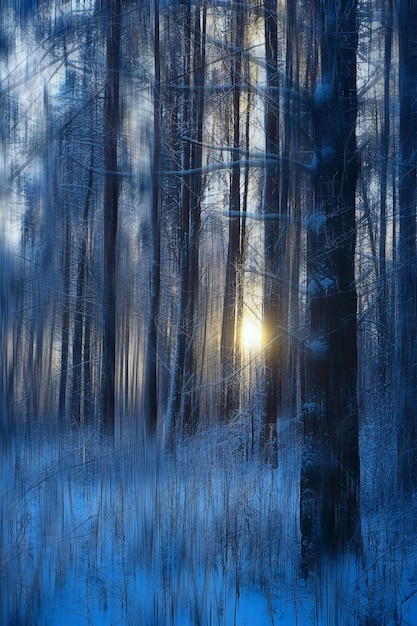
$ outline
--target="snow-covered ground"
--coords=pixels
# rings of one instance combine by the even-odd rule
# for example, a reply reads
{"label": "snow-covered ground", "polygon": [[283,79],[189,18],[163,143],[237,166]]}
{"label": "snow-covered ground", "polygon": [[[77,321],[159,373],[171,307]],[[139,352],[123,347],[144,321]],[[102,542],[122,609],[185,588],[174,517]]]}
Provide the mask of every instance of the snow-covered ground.
{"label": "snow-covered ground", "polygon": [[100,441],[96,434],[69,430],[55,433],[45,427],[18,437],[3,450],[1,516],[1,615],[4,626],[136,625],[145,626],[243,626],[372,625],[417,624],[417,537],[412,533],[416,509],[401,510],[384,501],[381,490],[372,495],[372,483],[376,478],[372,463],[379,450],[368,449],[368,474],[364,473],[363,535],[365,551],[359,561],[351,557],[325,568],[321,579],[304,580],[299,577],[298,546],[298,464],[297,425],[290,421],[281,425],[279,469],[267,467],[252,454],[246,431],[235,425],[204,431],[169,452],[157,453],[154,446],[131,434],[118,442]]}

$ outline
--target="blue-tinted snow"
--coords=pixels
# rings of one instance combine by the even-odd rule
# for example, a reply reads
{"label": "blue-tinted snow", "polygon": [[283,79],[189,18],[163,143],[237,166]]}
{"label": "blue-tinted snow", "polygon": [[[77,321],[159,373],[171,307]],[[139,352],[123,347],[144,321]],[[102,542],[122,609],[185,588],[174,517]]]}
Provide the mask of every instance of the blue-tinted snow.
{"label": "blue-tinted snow", "polygon": [[[321,580],[302,581],[298,575],[298,512],[299,422],[290,418],[279,423],[280,463],[278,471],[266,466],[254,456],[247,426],[235,422],[229,426],[204,432],[163,454],[131,435],[116,444],[101,441],[94,433],[64,432],[55,435],[42,431],[19,437],[5,452],[2,468],[1,567],[2,623],[36,626],[106,625],[177,626],[261,626],[283,624],[290,626],[365,624],[366,615],[378,616],[374,624],[388,625],[395,615],[402,615],[404,624],[417,624],[415,593],[417,589],[416,540],[410,524],[412,512],[404,520],[391,519],[392,510],[380,499],[376,508],[372,495],[371,475],[364,474],[364,555],[360,562],[349,556],[337,566],[325,568]],[[369,450],[367,468],[372,468],[371,457],[377,462],[377,450]]]}

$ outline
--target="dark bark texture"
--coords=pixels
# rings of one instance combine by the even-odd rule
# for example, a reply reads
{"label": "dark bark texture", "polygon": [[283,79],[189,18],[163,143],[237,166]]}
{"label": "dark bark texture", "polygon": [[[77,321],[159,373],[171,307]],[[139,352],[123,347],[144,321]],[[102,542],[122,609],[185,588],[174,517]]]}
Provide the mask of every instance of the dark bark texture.
{"label": "dark bark texture", "polygon": [[306,395],[304,407],[304,446],[301,474],[301,521],[303,566],[307,571],[319,565],[321,554],[335,554],[359,543],[359,458],[358,443],[356,297],[354,269],[355,237],[355,197],[357,174],[355,129],[357,113],[356,69],[357,31],[355,0],[344,0],[340,2],[332,1],[318,5],[320,25],[321,81],[317,86],[313,100],[313,127],[316,150],[313,164],[315,207],[309,221],[307,270],[308,274],[310,336],[305,349],[306,377]]}
{"label": "dark bark texture", "polygon": [[417,485],[417,427],[416,412],[417,390],[417,260],[416,239],[417,161],[417,3],[413,0],[400,0],[398,4],[400,107],[400,155],[398,193],[400,221],[399,228],[399,309],[398,313],[399,327],[398,335],[399,355],[398,379],[400,413],[399,418],[399,468],[400,482],[406,492],[410,492]]}
{"label": "dark bark texture", "polygon": [[104,297],[103,301],[104,317],[102,356],[102,431],[111,435],[114,431],[115,413],[115,381],[116,359],[116,275],[118,212],[119,182],[118,171],[119,94],[119,68],[121,25],[121,5],[119,0],[108,0],[107,37],[107,77],[105,95],[104,118],[104,153],[105,175],[104,204]]}

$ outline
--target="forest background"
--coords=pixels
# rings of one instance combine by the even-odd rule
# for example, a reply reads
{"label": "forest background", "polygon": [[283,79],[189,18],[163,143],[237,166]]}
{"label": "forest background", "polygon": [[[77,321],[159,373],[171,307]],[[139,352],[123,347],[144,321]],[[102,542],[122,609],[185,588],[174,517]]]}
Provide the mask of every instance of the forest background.
{"label": "forest background", "polygon": [[417,476],[417,192],[417,3],[413,0],[204,0],[2,1],[0,14],[1,148],[0,398],[4,496],[1,520],[2,610],[4,624],[110,623],[189,624],[244,624],[256,605],[258,624],[416,624],[415,495]]}

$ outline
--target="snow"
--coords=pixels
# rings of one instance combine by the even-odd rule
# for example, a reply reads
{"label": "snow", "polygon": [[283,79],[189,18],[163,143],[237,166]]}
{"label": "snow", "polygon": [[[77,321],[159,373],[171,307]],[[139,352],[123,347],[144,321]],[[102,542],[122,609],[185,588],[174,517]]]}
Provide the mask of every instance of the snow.
{"label": "snow", "polygon": [[318,356],[323,356],[327,353],[328,349],[328,345],[327,342],[321,339],[317,339],[313,340],[308,343],[308,350]]}
{"label": "snow", "polygon": [[324,147],[320,150],[320,154],[321,160],[325,162],[326,163],[331,163],[332,161],[335,157],[337,153],[335,149],[335,148],[330,145],[331,146]]}
{"label": "snow", "polygon": [[319,403],[313,402],[308,402],[303,404],[303,409],[307,414],[316,415],[320,415],[321,411],[321,407]]}
{"label": "snow", "polygon": [[318,83],[313,95],[313,99],[314,105],[317,109],[322,108],[326,108],[331,104],[333,96],[333,87],[331,82],[323,81]]}
{"label": "snow", "polygon": [[334,278],[327,277],[323,276],[316,276],[309,281],[307,289],[310,296],[321,296],[325,294],[337,292],[337,284]]}
{"label": "snow", "polygon": [[1,555],[2,623],[36,626],[106,625],[181,626],[266,626],[281,624],[292,626],[365,624],[365,616],[374,615],[381,626],[390,623],[396,610],[404,615],[404,624],[417,624],[415,541],[410,511],[407,535],[398,535],[398,518],[391,520],[391,509],[375,509],[370,475],[365,474],[363,532],[365,539],[364,557],[358,562],[351,555],[325,570],[323,580],[304,580],[299,577],[298,482],[300,451],[297,441],[297,420],[286,419],[279,423],[280,461],[278,470],[272,469],[248,452],[248,425],[213,428],[183,442],[174,450],[164,452],[130,434],[115,443],[101,440],[93,433],[69,432],[56,433],[40,432],[19,436],[3,456],[2,477]]}
{"label": "snow", "polygon": [[325,213],[315,212],[309,217],[308,222],[308,229],[314,234],[318,235],[324,231],[326,224],[326,217]]}

